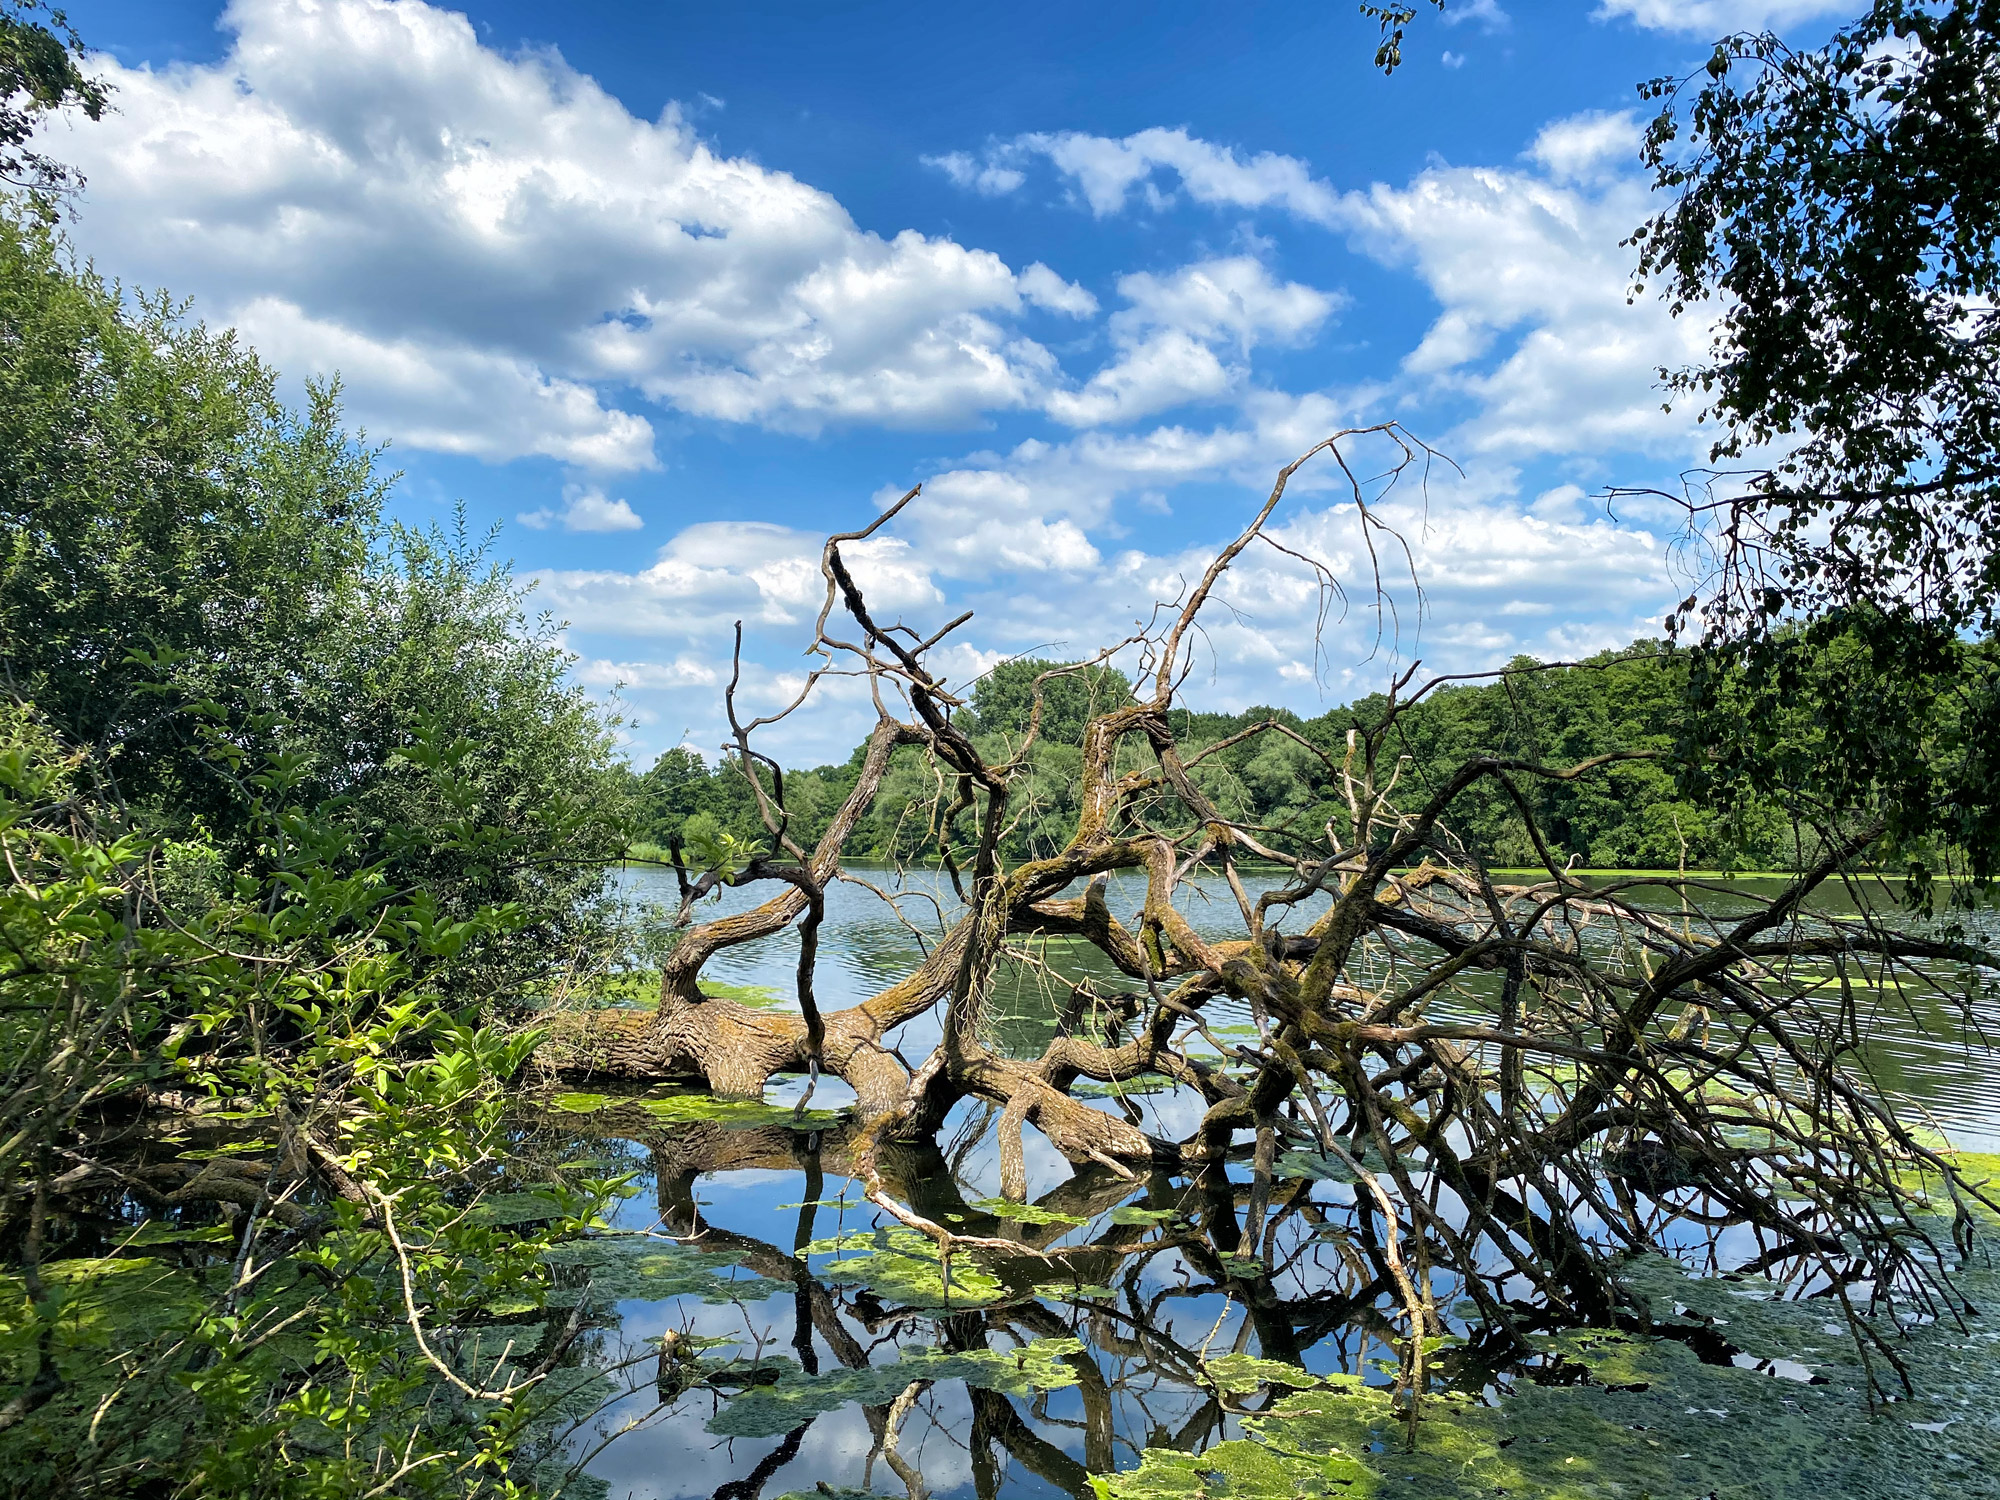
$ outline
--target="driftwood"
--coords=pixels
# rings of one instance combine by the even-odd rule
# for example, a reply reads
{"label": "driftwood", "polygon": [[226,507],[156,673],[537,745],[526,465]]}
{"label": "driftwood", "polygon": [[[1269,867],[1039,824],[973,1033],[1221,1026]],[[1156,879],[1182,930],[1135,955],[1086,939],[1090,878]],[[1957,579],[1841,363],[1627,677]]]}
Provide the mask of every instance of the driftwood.
{"label": "driftwood", "polygon": [[[695,1081],[723,1093],[754,1096],[777,1073],[833,1074],[852,1085],[858,1104],[834,1154],[905,1223],[938,1226],[890,1193],[884,1154],[934,1140],[952,1106],[971,1095],[997,1107],[1004,1194],[1025,1196],[1021,1131],[1032,1128],[1097,1181],[1129,1184],[1157,1169],[1199,1174],[1249,1150],[1244,1240],[1252,1251],[1271,1210],[1276,1155],[1300,1147],[1356,1179],[1373,1285],[1402,1303],[1412,1361],[1441,1325],[1428,1288],[1432,1268],[1448,1266],[1496,1330],[1529,1316],[1598,1322],[1619,1315],[1612,1254],[1653,1245],[1663,1218],[1688,1212],[1755,1225],[1774,1255],[1816,1267],[1838,1297],[1860,1281],[1918,1287],[1948,1309],[1954,1293],[1908,1246],[1927,1241],[1940,1208],[1964,1237],[1973,1187],[1845,1069],[1860,1040],[1853,985],[1939,987],[1935,963],[1991,973],[1995,956],[1962,944],[1895,933],[1867,915],[1839,921],[1809,915],[1807,901],[1867,853],[1880,827],[1862,819],[1825,830],[1824,855],[1777,896],[1727,923],[1701,917],[1699,882],[1681,883],[1689,907],[1670,916],[1641,904],[1629,883],[1587,887],[1548,853],[1521,787],[1535,779],[1582,779],[1638,752],[1605,754],[1570,767],[1475,757],[1439,786],[1399,786],[1397,718],[1445,679],[1412,689],[1415,666],[1394,681],[1384,712],[1325,760],[1348,814],[1317,847],[1299,848],[1224,816],[1190,774],[1211,747],[1182,749],[1169,723],[1203,611],[1233,561],[1261,541],[1294,473],[1320,454],[1339,466],[1371,551],[1383,531],[1347,454],[1363,438],[1395,445],[1392,480],[1430,455],[1393,425],[1336,434],[1282,470],[1265,505],[1158,627],[1038,680],[1027,734],[996,759],[953,722],[961,701],[925,661],[963,616],[932,632],[877,620],[842,553],[892,520],[918,492],[823,548],[824,599],[811,648],[821,663],[782,713],[743,723],[730,685],[731,757],[755,791],[768,839],[742,868],[693,869],[676,854],[685,933],[666,964],[657,1012],[598,1012],[568,1026],[560,1066],[591,1077]],[[823,898],[899,747],[915,747],[939,772],[938,855],[963,903],[918,969],[858,1006],[822,1014],[812,984]],[[1045,681],[1118,656],[1141,662],[1136,699],[1097,715],[1083,733],[1079,813],[1064,849],[1008,868],[997,851],[1040,727]],[[1132,1018],[1115,1043],[1069,1028],[1037,1058],[1007,1057],[991,1042],[995,973],[1028,939],[1052,934],[1087,940],[1129,983],[1112,1001]],[[831,673],[866,678],[880,714],[852,791],[812,849],[793,837],[781,769],[753,746],[755,733],[800,708]],[[1499,884],[1450,834],[1453,801],[1478,783],[1497,783],[1518,806],[1547,869],[1529,883]],[[701,992],[702,968],[720,952],[796,925],[802,936],[796,1015],[755,1010]],[[1157,1073],[1200,1093],[1208,1110],[1189,1139],[1165,1140],[1070,1093],[1077,1080],[1120,1081]],[[1203,938],[1174,907],[1175,887],[1198,869],[1234,894],[1242,931],[1226,942]],[[1207,1006],[1225,1000],[1249,1007],[1259,1035],[1217,1064],[1189,1054]],[[942,1042],[912,1069],[883,1045],[892,1029],[941,1006]],[[776,887],[754,910],[696,924],[698,900],[720,885]],[[1116,870],[1143,874],[1146,898],[1130,925],[1109,911],[1103,877]],[[1252,900],[1239,875],[1246,860],[1284,868],[1287,883]],[[1302,929],[1281,924],[1323,892],[1331,905]]]}

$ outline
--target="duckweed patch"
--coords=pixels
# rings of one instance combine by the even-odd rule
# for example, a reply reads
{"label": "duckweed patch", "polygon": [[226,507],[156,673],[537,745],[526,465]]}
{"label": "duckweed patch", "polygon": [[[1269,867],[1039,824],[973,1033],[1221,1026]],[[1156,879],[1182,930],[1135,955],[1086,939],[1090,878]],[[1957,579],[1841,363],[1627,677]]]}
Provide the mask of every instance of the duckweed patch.
{"label": "duckweed patch", "polygon": [[738,1129],[780,1127],[809,1132],[823,1131],[839,1126],[845,1115],[840,1111],[808,1110],[801,1114],[793,1108],[755,1099],[722,1097],[698,1090],[637,1096],[622,1096],[588,1092],[566,1092],[549,1100],[552,1108],[570,1113],[593,1114],[617,1107],[636,1106],[666,1125],[707,1121]]}
{"label": "duckweed patch", "polygon": [[1171,1092],[1178,1086],[1172,1079],[1156,1074],[1143,1074],[1114,1083],[1082,1080],[1072,1084],[1068,1091],[1074,1098],[1114,1098],[1130,1096],[1141,1096]]}
{"label": "duckweed patch", "polygon": [[1074,1227],[1090,1222],[1088,1217],[1060,1212],[1036,1204],[1016,1202],[1002,1198],[988,1198],[971,1202],[970,1208],[997,1218],[1032,1226],[1060,1225]]}
{"label": "duckweed patch", "polygon": [[[698,1251],[674,1241],[642,1235],[605,1235],[567,1242],[553,1247],[542,1256],[564,1282],[547,1296],[550,1307],[571,1307],[585,1295],[598,1308],[629,1300],[655,1301],[690,1295],[712,1304],[764,1300],[781,1289],[781,1284],[743,1271],[731,1254]],[[564,1270],[584,1272],[582,1278],[562,1275]]]}
{"label": "duckweed patch", "polygon": [[707,1423],[707,1430],[718,1435],[750,1438],[776,1436],[790,1431],[811,1417],[856,1402],[866,1405],[888,1404],[914,1381],[956,1381],[1018,1398],[1079,1383],[1070,1359],[1082,1353],[1083,1345],[1074,1338],[1040,1339],[1011,1352],[984,1350],[955,1352],[932,1348],[903,1350],[895,1362],[852,1369],[842,1368],[814,1375],[788,1371],[774,1384],[754,1386],[731,1400]]}
{"label": "duckweed patch", "polygon": [[1034,1296],[1044,1301],[1059,1302],[1081,1302],[1108,1299],[1115,1295],[1112,1288],[1103,1284],[1087,1283],[1080,1280],[1072,1282],[1046,1282],[1038,1284],[1032,1289]]}
{"label": "duckweed patch", "polygon": [[120,1237],[118,1242],[121,1249],[129,1250],[173,1244],[227,1244],[238,1238],[239,1232],[230,1225],[221,1223],[201,1226],[183,1226],[149,1218],[130,1232]]}
{"label": "duckweed patch", "polygon": [[268,1140],[248,1140],[235,1142],[221,1147],[184,1149],[177,1153],[179,1159],[189,1161],[242,1160],[248,1163],[254,1163],[260,1154],[274,1149],[276,1143]]}
{"label": "duckweed patch", "polygon": [[816,1274],[825,1282],[862,1286],[900,1306],[922,1309],[979,1307],[998,1300],[1007,1293],[1003,1283],[965,1252],[952,1256],[948,1288],[934,1242],[915,1230],[878,1228],[813,1241],[797,1252],[800,1257],[834,1255]]}
{"label": "duckweed patch", "polygon": [[793,998],[770,986],[725,983],[704,978],[702,982],[704,994],[710,998],[728,1000],[752,1008],[777,1008],[792,1002]]}
{"label": "duckweed patch", "polygon": [[[205,1287],[193,1276],[150,1257],[71,1258],[43,1265],[40,1275],[56,1301],[54,1356],[66,1381],[88,1381],[110,1350],[133,1346],[184,1325],[208,1304]],[[4,1361],[6,1384],[25,1383],[39,1366],[40,1357],[32,1331],[36,1326],[23,1281],[15,1276],[0,1277],[0,1361]]]}
{"label": "duckweed patch", "polygon": [[1208,1380],[1221,1394],[1248,1395],[1266,1385],[1305,1388],[1321,1384],[1320,1378],[1295,1365],[1276,1360],[1244,1354],[1230,1354],[1207,1360],[1202,1367]]}
{"label": "duckweed patch", "polygon": [[751,1129],[775,1126],[807,1132],[826,1131],[842,1123],[843,1112],[807,1109],[802,1115],[792,1107],[767,1103],[756,1099],[724,1098],[701,1092],[687,1092],[645,1097],[639,1106],[662,1123],[675,1124],[708,1120],[733,1128]]}
{"label": "duckweed patch", "polygon": [[545,1191],[528,1190],[519,1192],[489,1195],[481,1199],[471,1213],[475,1221],[498,1228],[508,1228],[553,1220],[564,1213],[564,1207],[553,1194]]}
{"label": "duckweed patch", "polygon": [[[1535,1496],[1553,1500],[1661,1500],[1670,1496],[1713,1496],[1720,1500],[1908,1500],[1908,1496],[2000,1496],[2000,1334],[1978,1319],[1908,1328],[1900,1341],[1917,1387],[1915,1397],[1870,1410],[1859,1356],[1823,1300],[1785,1300],[1782,1288],[1754,1278],[1692,1279],[1674,1263],[1655,1257],[1631,1263],[1620,1276],[1667,1327],[1709,1325],[1759,1360],[1785,1359],[1807,1367],[1819,1383],[1777,1378],[1764,1369],[1702,1363],[1688,1343],[1666,1335],[1582,1329],[1536,1340],[1547,1360],[1586,1373],[1578,1383],[1540,1384],[1522,1376],[1493,1401],[1460,1393],[1434,1393],[1423,1400],[1415,1452],[1404,1452],[1405,1421],[1388,1391],[1347,1376],[1325,1377],[1240,1422],[1246,1435],[1194,1455],[1149,1447],[1131,1472],[1091,1480],[1101,1500],[1289,1500],[1293,1496],[1392,1496],[1405,1500]],[[1959,1281],[1975,1307],[2000,1307],[2000,1274],[1988,1260],[1966,1267]],[[1253,1378],[1281,1382],[1260,1360],[1237,1369],[1224,1358],[1207,1367],[1218,1388],[1240,1394]]]}
{"label": "duckweed patch", "polygon": [[2000,1153],[1984,1153],[1954,1150],[1950,1154],[1953,1165],[1969,1180],[1991,1196],[2000,1197]]}
{"label": "duckweed patch", "polygon": [[[42,1265],[40,1274],[56,1308],[52,1326],[38,1324],[20,1277],[0,1276],[0,1384],[14,1390],[30,1390],[50,1359],[61,1387],[46,1404],[28,1408],[8,1430],[5,1466],[9,1494],[53,1493],[50,1468],[57,1455],[81,1451],[107,1398],[117,1394],[140,1361],[130,1353],[184,1330],[210,1303],[208,1292],[195,1276],[148,1257],[73,1258]],[[170,1460],[182,1436],[162,1423],[140,1433],[132,1450],[137,1461],[154,1465]]]}

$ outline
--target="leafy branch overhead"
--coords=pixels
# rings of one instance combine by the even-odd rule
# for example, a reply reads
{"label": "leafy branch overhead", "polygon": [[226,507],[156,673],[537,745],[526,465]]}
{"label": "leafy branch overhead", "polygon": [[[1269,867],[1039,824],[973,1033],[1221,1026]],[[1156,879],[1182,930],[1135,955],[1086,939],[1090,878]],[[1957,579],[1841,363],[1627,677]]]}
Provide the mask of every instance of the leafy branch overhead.
{"label": "leafy branch overhead", "polygon": [[85,54],[83,44],[64,13],[41,0],[6,0],[0,7],[0,179],[17,186],[46,192],[82,187],[82,178],[70,167],[27,146],[50,117],[68,109],[80,110],[91,121],[99,120],[108,105],[108,92],[102,81],[85,75],[79,65]]}
{"label": "leafy branch overhead", "polygon": [[[1418,4],[1400,3],[1380,4],[1364,3],[1359,6],[1362,16],[1379,23],[1381,38],[1374,57],[1374,65],[1386,74],[1393,73],[1402,61],[1402,47],[1409,26],[1416,18],[1419,8]],[[1446,8],[1446,0],[1428,0],[1441,12]]]}

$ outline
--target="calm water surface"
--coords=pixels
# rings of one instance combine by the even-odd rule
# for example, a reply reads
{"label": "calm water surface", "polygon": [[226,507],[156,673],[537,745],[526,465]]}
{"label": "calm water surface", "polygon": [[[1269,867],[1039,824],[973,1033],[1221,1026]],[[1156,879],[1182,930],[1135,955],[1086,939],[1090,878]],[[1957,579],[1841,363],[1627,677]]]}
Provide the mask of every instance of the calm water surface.
{"label": "calm water surface", "polygon": [[[1871,1044],[1864,1060],[1881,1093],[1936,1124],[1956,1144],[1971,1150],[2000,1151],[2000,988],[1988,987],[1970,1016],[1933,1002],[1913,1016],[1910,998],[1877,993],[1864,1017]],[[824,1011],[858,1003],[906,975],[922,961],[917,937],[930,941],[959,906],[945,877],[925,871],[899,872],[856,865],[853,872],[896,897],[907,926],[872,891],[856,884],[838,883],[828,892],[816,990]],[[794,991],[798,948],[794,931],[718,954],[703,973],[726,983],[764,986],[782,996]],[[1227,890],[1191,881],[1179,888],[1176,904],[1203,937],[1241,936],[1241,919]],[[1750,913],[1756,901],[1782,891],[1780,882],[1738,881],[1730,893],[1707,891],[1701,896],[1711,916],[1724,921]],[[1043,1006],[1024,992],[1014,1005],[1018,1020],[1007,1036],[1025,1056],[1038,1052],[1049,1034]],[[677,896],[671,872],[628,866],[622,877],[631,898],[676,905]],[[1045,955],[1060,975],[1123,979],[1106,963],[1065,943]],[[1114,915],[1133,917],[1144,899],[1144,877],[1122,872],[1111,877],[1107,897]],[[700,920],[748,908],[769,892],[725,891],[701,907]],[[902,1051],[915,1060],[936,1040],[936,1022],[926,1017],[906,1028]],[[1963,918],[1973,941],[2000,942],[2000,913],[1987,909]],[[1322,895],[1299,907],[1282,925],[1301,931],[1327,907]],[[1854,911],[1854,899],[1841,889],[1827,889],[1817,908],[1838,915]],[[1634,897],[1672,913],[1681,909],[1674,893],[1658,887]],[[1252,898],[1278,883],[1274,874],[1244,877]],[[1224,1004],[1212,1012],[1237,1021]]]}
{"label": "calm water surface", "polygon": [[[1275,1270],[1249,1299],[1227,1296],[1214,1258],[1155,1226],[1108,1217],[1121,1203],[1181,1214],[1206,1229],[1234,1221],[1234,1194],[1176,1179],[1129,1185],[1096,1168],[1080,1173],[1027,1131],[1030,1200],[1089,1221],[1076,1226],[1013,1226],[979,1211],[978,1200],[998,1193],[998,1161],[976,1104],[966,1102],[934,1155],[907,1161],[904,1187],[932,1218],[956,1212],[970,1231],[1033,1237],[1036,1244],[1118,1241],[1127,1247],[1077,1267],[1073,1285],[949,1308],[910,1308],[892,1293],[825,1270],[838,1253],[794,1253],[844,1232],[871,1235],[880,1220],[843,1175],[840,1131],[629,1125],[632,1110],[606,1113],[560,1147],[598,1153],[640,1174],[617,1227],[684,1239],[757,1277],[758,1294],[734,1301],[690,1295],[620,1299],[589,1338],[589,1357],[611,1375],[610,1399],[573,1437],[572,1449],[611,1496],[774,1500],[781,1495],[848,1490],[905,1493],[876,1450],[893,1391],[856,1387],[860,1399],[828,1397],[782,1430],[738,1437],[727,1391],[679,1392],[658,1342],[711,1339],[709,1358],[840,1380],[927,1349],[1011,1351],[1061,1336],[1082,1340],[1067,1389],[1008,1393],[941,1378],[920,1395],[901,1429],[900,1447],[936,1497],[1028,1497],[1086,1493],[1089,1473],[1133,1466],[1146,1445],[1195,1448],[1238,1434],[1234,1417],[1191,1379],[1192,1361],[1232,1351],[1300,1359],[1312,1371],[1348,1370],[1384,1382],[1390,1361],[1379,1311],[1334,1307],[1345,1270],[1321,1228],[1352,1196],[1347,1184],[1322,1182],[1266,1248]],[[1882,1094],[1970,1149],[2000,1150],[2000,1003],[1990,991],[1970,1016],[1933,1007],[1915,1016],[1878,994],[1864,1064]],[[866,888],[842,884],[829,890],[817,988],[825,1010],[856,1003],[911,971],[957,903],[941,878],[856,868],[856,873],[896,895],[901,918]],[[1010,997],[999,1043],[1025,1055],[1039,1051],[1051,1029],[1051,993],[1093,966],[1068,943],[1048,951],[1055,978],[1022,977]],[[798,941],[788,933],[721,954],[704,973],[715,981],[791,991]],[[1144,1128],[1172,1138],[1188,1134],[1202,1112],[1199,1098],[1169,1092],[1134,1098]],[[1179,901],[1198,931],[1218,937],[1241,931],[1233,901],[1187,886]],[[632,900],[676,901],[671,874],[634,868],[623,877]],[[892,1040],[913,1061],[936,1041],[936,1020],[921,1017]],[[1114,914],[1137,911],[1143,882],[1114,876],[1108,896]],[[1700,1246],[1715,1265],[1748,1258],[1738,1230]],[[1748,884],[1710,904],[1724,921],[1761,891]],[[702,916],[745,908],[752,895],[726,891]],[[813,1107],[843,1104],[843,1085],[822,1083]],[[1301,929],[1326,905],[1322,897],[1286,920]],[[801,1084],[785,1079],[767,1097],[789,1104]],[[1990,913],[1974,920],[1980,937],[2000,936]],[[1215,1006],[1218,1029],[1248,1019]]]}

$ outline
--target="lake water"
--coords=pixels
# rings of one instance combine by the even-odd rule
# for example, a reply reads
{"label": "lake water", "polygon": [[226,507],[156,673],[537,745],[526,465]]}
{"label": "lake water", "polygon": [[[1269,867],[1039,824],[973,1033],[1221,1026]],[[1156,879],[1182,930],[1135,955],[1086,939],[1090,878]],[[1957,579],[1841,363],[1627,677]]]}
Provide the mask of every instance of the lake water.
{"label": "lake water", "polygon": [[[1897,1008],[1908,1000],[1873,994],[1864,1027],[1872,1042],[1864,1061],[1883,1096],[1897,1099],[1934,1122],[1957,1146],[1984,1151],[2000,1150],[2000,987],[1989,986],[1970,1016],[1933,1005],[1913,1017]],[[931,940],[957,908],[957,899],[942,874],[854,865],[853,873],[894,897],[907,925],[869,888],[840,882],[828,890],[815,989],[823,1012],[858,1003],[912,971],[922,961],[919,939]],[[726,983],[762,986],[786,996],[795,990],[798,938],[791,930],[717,955],[703,974]],[[1241,919],[1227,891],[1190,880],[1178,888],[1176,905],[1204,938],[1241,937]],[[1708,914],[1725,921],[1750,913],[1755,897],[1769,898],[1784,888],[1777,882],[1738,881],[1729,892],[1703,892]],[[620,876],[630,899],[678,905],[672,873],[631,865]],[[1094,976],[1126,983],[1114,969],[1078,944],[1063,944],[1046,956],[1063,977]],[[1124,871],[1110,876],[1107,898],[1113,914],[1130,919],[1143,901],[1144,878]],[[1035,1001],[1024,994],[1016,1007],[1020,1024],[1012,1036],[1025,1056],[1039,1051],[1048,1034]],[[770,892],[725,889],[702,906],[698,920],[750,908]],[[937,1039],[934,1017],[913,1022],[901,1041],[904,1055],[918,1059]],[[1984,909],[1963,918],[1973,941],[2000,942],[2000,912]],[[1854,898],[1840,887],[1824,889],[1816,907],[1835,915],[1853,912]],[[1283,925],[1301,931],[1327,907],[1322,895],[1296,908]],[[1678,912],[1678,901],[1665,887],[1639,893],[1664,911]],[[1253,898],[1276,883],[1275,876],[1249,872],[1244,881]],[[1214,1011],[1228,1023],[1241,1020],[1224,1004]],[[1894,893],[1877,887],[1878,910]]]}
{"label": "lake water", "polygon": [[[1297,1360],[1315,1373],[1346,1371],[1382,1384],[1394,1368],[1380,1307],[1341,1304],[1354,1275],[1327,1226],[1353,1198],[1347,1183],[1316,1183],[1261,1247],[1271,1271],[1246,1290],[1200,1241],[1235,1232],[1234,1184],[1162,1178],[1125,1184],[1099,1168],[1077,1171],[1028,1131],[1029,1200],[1075,1224],[996,1221],[982,1202],[998,1192],[998,1157],[972,1102],[960,1106],[936,1153],[911,1155],[900,1185],[925,1213],[976,1233],[1114,1248],[1073,1259],[1038,1288],[965,1281],[947,1307],[920,1245],[858,1261],[831,1241],[888,1249],[878,1215],[842,1175],[842,1134],[755,1118],[673,1126],[620,1106],[544,1131],[549,1150],[600,1155],[639,1174],[616,1225],[708,1254],[703,1287],[675,1295],[620,1295],[585,1342],[602,1403],[567,1439],[609,1496],[773,1500],[782,1495],[906,1491],[881,1453],[883,1430],[906,1376],[940,1373],[910,1401],[897,1446],[932,1495],[972,1500],[1089,1494],[1089,1475],[1134,1467],[1144,1447],[1195,1450],[1240,1434],[1241,1401],[1220,1399],[1196,1374],[1202,1361],[1229,1352]],[[1864,1065],[1880,1093],[1969,1149],[2000,1149],[2000,1005],[1990,990],[1970,1016],[1932,1008],[1913,1017],[1878,994]],[[911,971],[957,903],[942,878],[857,868],[855,873],[896,895],[900,918],[868,889],[843,883],[829,891],[816,990],[826,1011],[858,1002]],[[997,1040],[1024,1055],[1038,1052],[1051,1027],[1049,990],[1096,967],[1069,943],[1047,953],[1055,977],[1018,980]],[[706,978],[791,992],[797,939],[789,933],[719,955]],[[1134,1097],[1145,1130],[1184,1137],[1201,1114],[1200,1099],[1169,1092]],[[1233,901],[1185,886],[1181,907],[1205,936],[1241,932]],[[676,900],[671,874],[632,868],[622,878],[632,900]],[[686,1350],[742,1373],[686,1391]],[[936,1019],[920,1018],[891,1040],[914,1061],[936,1041]],[[1741,1227],[1705,1236],[1713,1266],[1749,1256]],[[1058,1378],[1036,1387],[1028,1360],[1067,1338]],[[1114,914],[1128,917],[1139,905],[1140,881],[1114,876],[1108,895]],[[701,916],[747,907],[751,894],[725,891]],[[1759,892],[1748,886],[1713,903],[1724,919]],[[843,1086],[822,1082],[812,1105],[838,1107]],[[605,1286],[644,1293],[643,1275],[606,1280]],[[767,1097],[788,1104],[802,1085],[784,1080]],[[1324,898],[1288,919],[1300,928],[1324,907]],[[1215,1006],[1218,1029],[1248,1019]]]}

